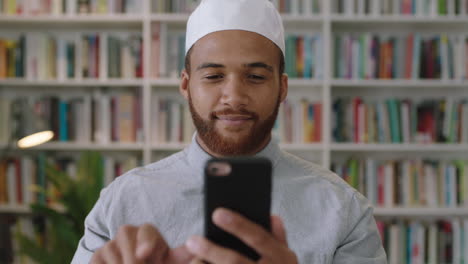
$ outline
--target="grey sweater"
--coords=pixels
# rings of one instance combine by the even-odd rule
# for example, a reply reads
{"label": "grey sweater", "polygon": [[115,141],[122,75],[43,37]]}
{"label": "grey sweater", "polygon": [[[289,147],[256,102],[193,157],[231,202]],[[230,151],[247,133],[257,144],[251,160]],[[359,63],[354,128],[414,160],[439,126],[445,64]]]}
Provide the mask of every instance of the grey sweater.
{"label": "grey sweater", "polygon": [[[386,258],[373,215],[373,210],[367,199],[350,186],[335,174],[319,166],[303,160],[280,150],[277,141],[273,139],[257,156],[268,157],[273,164],[272,214],[279,215],[284,221],[290,248],[297,254],[300,263],[326,264],[324,263],[375,264],[387,263]],[[99,199],[85,221],[85,233],[79,244],[72,263],[88,263],[94,252],[115,236],[119,227],[124,224],[139,225],[150,222],[160,231],[171,247],[181,246],[193,234],[203,235],[203,166],[210,157],[198,144],[194,137],[193,142],[184,150],[155,163],[140,168],[136,168],[119,177],[102,191]]]}

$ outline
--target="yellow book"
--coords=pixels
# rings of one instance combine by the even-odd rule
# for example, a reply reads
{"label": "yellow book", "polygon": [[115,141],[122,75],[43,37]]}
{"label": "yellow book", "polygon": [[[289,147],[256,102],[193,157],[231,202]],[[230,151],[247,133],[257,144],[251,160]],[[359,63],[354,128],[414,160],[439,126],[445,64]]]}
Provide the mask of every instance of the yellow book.
{"label": "yellow book", "polygon": [[97,0],[97,13],[102,14],[106,13],[108,12],[107,1],[105,0]]}
{"label": "yellow book", "polygon": [[7,56],[6,41],[0,39],[0,78],[6,78],[7,76]]}
{"label": "yellow book", "polygon": [[7,5],[5,9],[7,14],[16,14],[16,0],[6,0],[6,5]]}
{"label": "yellow book", "polygon": [[16,47],[16,45],[15,41],[8,40],[6,41],[5,42],[6,53],[5,55],[6,59],[7,69],[6,77],[14,77],[16,76],[15,71],[15,53],[14,51]]}

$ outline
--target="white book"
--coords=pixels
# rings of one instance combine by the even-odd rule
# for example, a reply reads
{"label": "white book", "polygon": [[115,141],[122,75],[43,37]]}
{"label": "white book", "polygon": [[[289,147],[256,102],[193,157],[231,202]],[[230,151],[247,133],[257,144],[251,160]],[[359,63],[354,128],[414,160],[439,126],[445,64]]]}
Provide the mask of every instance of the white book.
{"label": "white book", "polygon": [[[464,0],[461,0],[460,3],[460,15],[462,16],[466,16],[467,14],[467,9],[468,1]],[[466,257],[468,260],[468,256]],[[468,253],[466,254],[468,255]]]}
{"label": "white book", "polygon": [[16,175],[16,171],[15,164],[11,162],[7,165],[6,175],[7,183],[8,204],[11,205],[17,205],[18,201],[17,200],[17,192]]}
{"label": "white book", "polygon": [[441,34],[440,37],[440,49],[441,59],[442,75],[442,79],[444,80],[448,80],[449,78],[449,54],[448,39],[447,35],[443,34]]}
{"label": "white book", "polygon": [[465,262],[465,264],[468,259],[468,219],[464,219],[463,222],[463,231],[464,229],[463,236],[464,237],[463,239],[464,243],[463,248]]}
{"label": "white book", "polygon": [[370,1],[371,15],[375,17],[380,16],[381,14],[381,6],[382,0],[372,0],[374,1]]}
{"label": "white book", "polygon": [[297,102],[293,104],[292,112],[293,110],[293,143],[302,143],[303,141],[302,133],[303,129],[303,116],[300,101],[295,101]]}
{"label": "white book", "polygon": [[130,48],[127,44],[122,47],[122,54],[121,69],[122,77],[125,79],[130,79],[135,77],[134,67],[135,63],[134,59],[132,57],[131,53]]}
{"label": "white book", "polygon": [[92,99],[90,94],[88,94],[83,97],[83,110],[81,115],[83,124],[82,126],[79,126],[83,128],[80,131],[81,136],[80,139],[84,142],[90,142],[91,140],[91,124],[92,120],[91,105],[91,101]]}
{"label": "white book", "polygon": [[364,1],[366,0],[357,0],[357,11],[355,15],[362,16],[365,14],[365,3]]}
{"label": "white book", "polygon": [[425,234],[425,228],[419,221],[418,224],[417,242],[419,246],[419,252],[417,260],[417,262],[415,263],[424,264],[425,248],[426,235]]}
{"label": "white book", "polygon": [[82,80],[83,78],[82,70],[83,64],[83,57],[82,55],[84,51],[83,52],[83,47],[81,39],[82,37],[82,33],[76,33],[75,36],[75,64],[75,76],[76,80]]}
{"label": "white book", "polygon": [[427,248],[428,256],[428,260],[427,264],[438,264],[437,261],[438,258],[437,253],[438,253],[437,248],[438,241],[437,240],[438,233],[437,226],[435,223],[430,223],[428,227],[428,250]]}
{"label": "white book", "polygon": [[385,181],[384,192],[384,203],[385,207],[389,208],[394,206],[394,192],[395,188],[394,183],[394,178],[395,176],[393,163],[389,162],[384,166],[384,177]]}
{"label": "white book", "polygon": [[403,181],[402,185],[403,189],[402,192],[403,200],[403,204],[401,204],[405,207],[409,207],[411,204],[410,195],[411,191],[411,187],[410,182],[412,177],[411,176],[411,162],[407,160],[404,160],[402,164],[402,171],[403,175],[402,179]]}
{"label": "white book", "polygon": [[52,0],[52,15],[59,15],[63,13],[63,0]]}
{"label": "white book", "polygon": [[67,1],[66,4],[66,14],[69,15],[75,15],[77,12],[77,1],[75,0],[65,0]]}
{"label": "white book", "polygon": [[158,127],[160,126],[159,115],[159,98],[157,94],[153,93],[151,96],[151,115],[150,113],[151,119],[151,129],[150,134],[152,143],[158,143]]}
{"label": "white book", "polygon": [[416,0],[416,14],[414,15],[419,16],[423,16],[424,14],[424,1],[427,1],[425,0]]}
{"label": "white book", "polygon": [[402,264],[398,261],[400,261],[399,256],[399,251],[400,233],[399,226],[394,224],[393,223],[390,227],[389,236],[390,236],[389,240],[388,261],[389,264]]}
{"label": "white book", "polygon": [[359,67],[360,61],[359,61],[361,57],[360,54],[360,48],[359,41],[357,37],[352,37],[352,79],[360,79],[359,72]]}
{"label": "white book", "polygon": [[162,77],[168,77],[167,62],[167,49],[168,33],[167,24],[165,23],[160,23],[160,53],[159,51],[160,57],[159,56],[160,63],[159,61],[160,71],[159,76]]}
{"label": "white book", "polygon": [[430,207],[436,207],[438,206],[437,195],[437,188],[436,190],[437,182],[437,178],[436,173],[433,168],[431,164],[425,164],[424,167],[424,175],[426,178],[426,186],[425,186],[427,194],[427,205]]}
{"label": "white book", "polygon": [[397,1],[393,0],[389,0],[390,4],[392,9],[391,10],[392,14],[396,15],[400,15],[401,14],[402,6],[402,1],[404,0],[399,0]]}
{"label": "white book", "polygon": [[457,207],[457,202],[456,198],[457,192],[456,171],[456,168],[454,164],[449,164],[448,171],[448,193],[449,200],[448,207],[454,208]]}
{"label": "white book", "polygon": [[452,263],[461,263],[461,241],[462,243],[461,228],[460,221],[456,219],[452,219],[451,223],[453,232],[452,234],[453,238],[452,247]]}
{"label": "white book", "polygon": [[37,79],[37,62],[36,55],[38,47],[37,43],[37,39],[38,33],[34,32],[30,32],[30,33],[25,35],[26,43],[26,77],[28,81],[32,81],[36,79]]}
{"label": "white book", "polygon": [[104,159],[104,180],[105,186],[108,186],[114,179],[116,175],[114,170],[115,162],[114,158],[107,156],[105,156]]}
{"label": "white book", "polygon": [[323,64],[324,66],[324,60],[323,53],[324,55],[323,48],[323,39],[321,34],[319,33],[318,33],[314,35],[314,49],[316,61],[314,63],[314,72],[315,70],[313,77],[314,77],[319,80],[322,80],[324,77]]}
{"label": "white book", "polygon": [[170,128],[170,132],[169,136],[170,140],[169,141],[173,143],[178,143],[179,141],[180,130],[181,124],[181,120],[180,116],[181,114],[180,110],[180,106],[177,100],[171,100],[171,107],[170,109],[171,113]]}
{"label": "white book", "polygon": [[354,15],[354,0],[344,0],[344,13],[345,15],[350,16]]}
{"label": "white book", "polygon": [[438,0],[428,0],[430,1],[429,4],[429,10],[430,10],[429,12],[431,17],[435,17],[438,16]]}
{"label": "white book", "polygon": [[304,11],[303,9],[303,14],[307,16],[308,15],[309,15],[313,14],[312,9],[313,9],[312,7],[313,1],[316,1],[314,0],[300,0],[303,1],[303,5]]}
{"label": "white book", "polygon": [[291,0],[290,2],[291,6],[290,13],[293,15],[299,15],[299,0]]}
{"label": "white book", "polygon": [[33,160],[28,156],[23,156],[21,159],[21,165],[22,183],[23,203],[26,205],[30,204],[34,201],[33,194],[32,189],[31,191],[31,186],[34,182],[35,175],[34,174],[34,169],[33,171],[34,165]]}
{"label": "white book", "polygon": [[450,36],[451,42],[452,44],[453,42],[454,56],[454,78],[457,80],[462,80],[463,76],[463,64],[464,60],[463,51],[464,48],[461,42],[461,36],[457,35],[458,36]]}
{"label": "white book", "polygon": [[107,50],[108,44],[108,34],[105,32],[101,32],[99,35],[100,40],[99,45],[99,74],[98,78],[103,81],[107,80],[108,78],[108,66],[109,68],[108,61],[108,48]]}
{"label": "white book", "polygon": [[66,79],[67,71],[67,64],[66,45],[67,43],[64,37],[59,37],[57,41],[57,76],[59,81],[63,81]]}
{"label": "white book", "polygon": [[448,0],[447,3],[447,15],[450,16],[455,16],[455,0]]}
{"label": "white book", "polygon": [[376,66],[376,62],[373,58],[372,53],[372,47],[371,49],[372,43],[372,37],[371,33],[367,32],[363,34],[365,34],[365,41],[366,45],[365,52],[366,66],[367,66],[365,70],[365,76],[363,76],[367,79],[369,79],[373,76],[373,72]]}
{"label": "white book", "polygon": [[115,4],[116,0],[107,0],[107,6],[108,12],[109,14],[113,14],[117,12],[115,12],[116,7],[115,9]]}
{"label": "white book", "polygon": [[366,196],[371,203],[371,204],[376,205],[377,203],[377,194],[376,196],[377,184],[376,178],[377,176],[375,172],[376,172],[376,162],[375,160],[371,158],[367,158],[366,161],[366,174],[365,172],[366,178],[366,183],[367,181],[366,188]]}

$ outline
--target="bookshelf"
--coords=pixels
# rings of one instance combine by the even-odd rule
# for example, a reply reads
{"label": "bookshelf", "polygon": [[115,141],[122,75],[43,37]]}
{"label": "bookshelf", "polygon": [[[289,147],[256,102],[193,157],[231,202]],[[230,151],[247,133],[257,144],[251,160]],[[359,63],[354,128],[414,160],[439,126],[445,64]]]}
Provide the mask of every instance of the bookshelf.
{"label": "bookshelf", "polygon": [[[377,98],[398,97],[421,98],[425,96],[439,98],[449,95],[468,99],[468,76],[461,78],[438,79],[404,78],[382,79],[335,78],[335,68],[334,39],[337,34],[377,32],[387,36],[420,32],[429,35],[444,33],[467,37],[466,29],[468,25],[468,10],[458,13],[439,14],[432,12],[411,14],[394,12],[393,7],[390,3],[390,11],[382,7],[383,12],[375,12],[375,5],[370,8],[374,12],[364,13],[348,11],[338,12],[339,0],[327,1],[322,0],[320,12],[282,12],[286,34],[320,34],[323,48],[322,67],[322,78],[290,78],[289,97],[300,97],[304,95],[322,103],[322,111],[321,142],[280,144],[283,149],[328,168],[337,160],[344,160],[350,157],[372,157],[378,159],[419,158],[468,160],[468,142],[420,144],[416,143],[399,144],[393,143],[336,143],[333,137],[333,113],[332,106],[335,98],[342,96],[357,96]],[[187,146],[187,142],[156,142],[152,139],[154,132],[151,128],[153,96],[170,93],[177,94],[179,81],[175,76],[166,75],[154,76],[153,45],[153,34],[155,27],[163,25],[168,32],[183,32],[188,16],[187,12],[175,13],[154,11],[153,7],[160,0],[141,0],[141,13],[80,14],[67,12],[63,14],[17,15],[0,13],[0,36],[13,28],[17,31],[46,30],[52,32],[74,31],[79,32],[137,32],[141,34],[143,50],[143,78],[110,78],[103,76],[96,79],[30,80],[23,78],[0,78],[0,95],[13,90],[45,93],[51,88],[65,95],[77,88],[90,93],[102,89],[112,90],[125,89],[136,91],[141,95],[141,112],[143,135],[142,141],[127,143],[111,142],[103,144],[92,142],[52,142],[28,151],[13,149],[14,154],[19,154],[39,151],[68,152],[77,152],[89,149],[110,153],[135,155],[140,158],[143,164],[149,164],[164,156],[182,149]],[[468,215],[468,206],[456,208],[446,208],[422,207],[411,208],[393,207],[389,208],[377,207],[374,214],[379,218],[444,218],[451,217],[467,219]],[[24,206],[0,206],[0,213],[28,213]],[[361,3],[379,2],[386,5],[388,2],[405,3],[412,0],[384,0],[378,1],[360,0],[346,1],[356,4],[356,10]],[[158,60],[159,67],[165,67],[166,61]],[[274,4],[281,4],[285,0],[274,0]],[[303,0],[291,0],[291,3],[303,3]],[[0,142],[0,151],[7,145]],[[414,0],[425,4],[427,0]],[[468,6],[468,1],[460,1]],[[468,62],[468,53],[464,61]]]}

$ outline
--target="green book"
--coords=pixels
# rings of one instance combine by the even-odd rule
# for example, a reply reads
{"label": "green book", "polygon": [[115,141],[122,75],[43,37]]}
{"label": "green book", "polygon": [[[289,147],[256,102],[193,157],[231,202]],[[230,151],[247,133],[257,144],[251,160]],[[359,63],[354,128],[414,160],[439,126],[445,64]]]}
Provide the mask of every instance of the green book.
{"label": "green book", "polygon": [[398,107],[399,109],[399,102],[395,99],[387,99],[386,102],[389,114],[390,125],[391,131],[391,139],[392,143],[401,143],[400,130],[400,121]]}
{"label": "green book", "polygon": [[291,35],[287,37],[286,42],[286,47],[285,70],[289,77],[292,78],[296,78],[297,76],[296,63],[296,58],[297,54],[296,49],[296,37]]}
{"label": "green book", "polygon": [[439,10],[438,14],[441,15],[446,15],[447,13],[447,5],[446,0],[438,0],[438,12]]}

